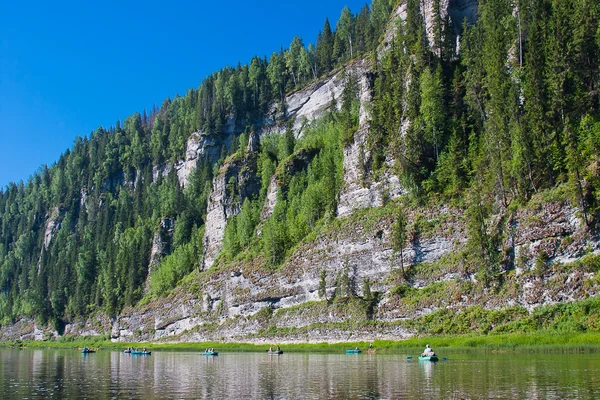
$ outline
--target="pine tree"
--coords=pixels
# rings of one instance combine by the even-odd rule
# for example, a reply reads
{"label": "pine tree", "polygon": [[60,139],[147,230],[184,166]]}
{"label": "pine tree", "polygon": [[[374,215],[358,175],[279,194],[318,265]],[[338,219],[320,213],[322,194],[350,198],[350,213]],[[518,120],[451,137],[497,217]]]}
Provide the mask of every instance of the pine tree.
{"label": "pine tree", "polygon": [[301,37],[296,36],[292,41],[288,50],[284,54],[285,65],[289,74],[292,76],[294,83],[294,87],[298,86],[300,78],[300,72],[299,74],[301,59],[301,54],[304,47]]}
{"label": "pine tree", "polygon": [[323,29],[319,34],[316,47],[316,52],[318,60],[318,73],[322,75],[326,74],[332,69],[333,65],[332,59],[334,42],[334,36],[329,23],[328,19],[326,18]]}
{"label": "pine tree", "polygon": [[433,150],[432,158],[437,163],[441,147],[443,146],[445,137],[445,126],[446,122],[444,98],[444,90],[442,80],[442,75],[441,64],[438,64],[436,71],[432,74],[428,68],[425,69],[420,78],[421,92],[421,106],[420,110],[424,121],[424,128],[426,140],[430,143]]}
{"label": "pine tree", "polygon": [[283,55],[281,52],[274,52],[271,56],[267,70],[267,75],[269,79],[273,92],[273,96],[275,97],[282,103],[284,102],[286,79],[285,67],[285,63]]}
{"label": "pine tree", "polygon": [[355,19],[348,6],[346,6],[342,11],[341,15],[336,27],[336,36],[341,42],[345,42],[347,46],[345,45],[349,52],[349,54],[342,54],[344,61],[349,55],[350,59],[354,58],[353,46],[353,42],[355,35]]}

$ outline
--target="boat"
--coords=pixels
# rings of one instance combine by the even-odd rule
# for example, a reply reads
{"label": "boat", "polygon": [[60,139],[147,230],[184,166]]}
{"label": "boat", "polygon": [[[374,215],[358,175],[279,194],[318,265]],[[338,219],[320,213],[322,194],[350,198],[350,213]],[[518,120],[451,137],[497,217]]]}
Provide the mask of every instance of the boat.
{"label": "boat", "polygon": [[360,354],[362,351],[359,349],[347,349],[346,352],[346,354]]}
{"label": "boat", "polygon": [[138,351],[132,350],[130,354],[133,355],[151,355],[151,351]]}
{"label": "boat", "polygon": [[433,356],[420,356],[418,357],[419,361],[430,361],[434,362],[439,360],[437,356],[435,355],[431,355]]}
{"label": "boat", "polygon": [[267,354],[272,355],[279,355],[283,354],[283,351],[281,350],[270,350],[272,351],[267,350]]}
{"label": "boat", "polygon": [[90,349],[85,348],[82,350],[82,354],[87,354],[94,353],[97,351]]}
{"label": "boat", "polygon": [[122,352],[127,354],[131,354],[132,350],[128,349],[124,350]]}
{"label": "boat", "polygon": [[208,356],[218,356],[219,352],[215,351],[206,351],[201,355]]}

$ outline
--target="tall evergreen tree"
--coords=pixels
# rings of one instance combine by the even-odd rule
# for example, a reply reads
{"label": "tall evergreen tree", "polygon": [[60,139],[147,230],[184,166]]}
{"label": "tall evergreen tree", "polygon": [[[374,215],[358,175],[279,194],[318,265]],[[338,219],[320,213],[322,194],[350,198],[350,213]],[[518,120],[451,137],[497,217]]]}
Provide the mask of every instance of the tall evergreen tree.
{"label": "tall evergreen tree", "polygon": [[316,48],[316,52],[318,60],[318,71],[320,75],[329,73],[333,66],[332,53],[333,55],[334,36],[328,18],[326,18],[322,31],[319,33]]}

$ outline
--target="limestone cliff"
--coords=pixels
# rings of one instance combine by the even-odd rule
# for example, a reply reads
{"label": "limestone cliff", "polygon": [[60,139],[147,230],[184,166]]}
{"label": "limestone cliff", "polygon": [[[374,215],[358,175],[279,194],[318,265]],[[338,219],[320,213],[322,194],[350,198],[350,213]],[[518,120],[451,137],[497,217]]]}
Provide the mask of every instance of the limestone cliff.
{"label": "limestone cliff", "polygon": [[159,263],[163,256],[170,254],[173,239],[174,225],[175,221],[171,218],[163,218],[160,223],[158,230],[154,232],[150,257],[149,274],[153,271],[154,267]]}
{"label": "limestone cliff", "polygon": [[157,181],[159,175],[166,177],[174,167],[180,184],[183,187],[187,186],[190,174],[196,167],[198,161],[205,159],[215,162],[219,158],[222,148],[230,149],[236,133],[240,133],[236,128],[237,118],[232,114],[226,121],[223,131],[219,134],[211,134],[201,131],[191,133],[186,143],[185,158],[181,159],[174,163],[169,163],[162,165],[154,166],[153,171],[153,183]]}
{"label": "limestone cliff", "polygon": [[[429,44],[435,44],[434,22],[437,16],[436,13],[439,12],[439,19],[443,21],[449,19],[454,28],[455,34],[460,37],[462,31],[462,27],[465,22],[471,24],[477,22],[479,0],[439,0],[439,10],[437,10],[433,1],[423,0],[420,6],[425,26],[427,37]],[[388,49],[397,28],[396,19],[406,20],[407,16],[407,4],[403,0],[395,9],[392,14],[391,21],[385,34],[385,39],[379,52],[382,52]]]}
{"label": "limestone cliff", "polygon": [[213,180],[213,188],[209,199],[205,224],[204,244],[205,248],[202,263],[203,270],[211,267],[221,248],[227,220],[240,212],[244,199],[256,195],[260,189],[260,180],[257,176],[256,171],[257,166],[256,137],[250,140],[248,148],[243,156],[236,154],[225,161],[218,174]]}
{"label": "limestone cliff", "polygon": [[[398,257],[393,257],[390,239],[391,214],[374,209],[340,219],[339,224],[325,231],[315,239],[302,245],[286,262],[281,270],[268,274],[247,264],[236,265],[219,271],[207,272],[192,286],[182,287],[166,299],[161,300],[161,308],[149,305],[142,308],[125,310],[113,329],[118,340],[153,340],[172,337],[178,340],[253,340],[267,326],[297,328],[297,334],[290,335],[286,340],[346,340],[365,336],[347,329],[328,328],[326,333],[302,329],[320,324],[335,323],[349,319],[370,319],[367,315],[350,315],[348,310],[325,307],[326,313],[320,313],[319,281],[323,270],[326,277],[326,295],[331,299],[339,284],[339,276],[346,273],[358,297],[364,296],[360,283],[369,280],[372,290],[382,296],[372,313],[374,319],[392,323],[374,332],[367,332],[368,337],[399,338],[415,334],[400,323],[405,319],[424,315],[449,306],[456,308],[482,304],[492,307],[515,305],[531,308],[542,304],[586,298],[598,293],[600,289],[594,274],[577,268],[561,272],[549,270],[540,272],[531,262],[517,263],[518,267],[512,274],[506,276],[508,293],[479,290],[464,292],[465,281],[474,287],[481,285],[475,272],[449,261],[464,248],[467,238],[461,209],[444,208],[425,210],[408,217],[411,222],[410,240],[403,250],[404,266],[408,277],[405,282],[416,290],[426,290],[433,285],[440,287],[440,292],[415,302],[405,302],[393,289],[402,281]],[[586,254],[600,254],[600,241],[590,239],[575,214],[576,210],[563,203],[551,203],[529,208],[511,219],[515,240],[507,240],[504,246],[507,254],[514,249],[519,259],[527,252],[533,252],[534,259],[543,250],[555,262],[577,259]]]}
{"label": "limestone cliff", "polygon": [[[425,209],[409,214],[409,239],[402,252],[406,277],[402,278],[400,260],[392,254],[391,237],[392,211],[385,207],[354,213],[323,231],[317,238],[301,245],[280,270],[267,273],[247,263],[236,264],[223,269],[205,271],[169,295],[141,307],[126,309],[116,320],[100,319],[105,322],[91,326],[84,322],[68,325],[66,332],[81,334],[111,334],[114,340],[126,341],[149,340],[237,340],[260,341],[269,326],[279,333],[278,341],[342,340],[383,338],[396,339],[410,336],[416,333],[403,322],[445,308],[458,309],[481,305],[492,308],[518,306],[530,309],[540,305],[586,298],[599,294],[600,285],[594,272],[583,265],[574,264],[569,268],[552,269],[552,265],[580,260],[585,254],[600,254],[600,239],[588,234],[585,226],[577,216],[577,210],[564,201],[541,202],[535,198],[530,206],[497,224],[511,233],[502,246],[504,254],[516,253],[516,270],[505,271],[505,283],[500,291],[486,288],[477,272],[453,259],[465,248],[466,232],[463,210],[449,207]],[[346,274],[358,299],[364,296],[362,282],[371,282],[370,290],[380,296],[375,308],[369,312],[347,304],[329,305],[318,295],[322,270],[326,278],[326,297],[332,298],[340,283],[340,276]],[[4,332],[5,337],[42,335],[41,329],[31,322],[23,321],[12,330]],[[379,325],[366,325],[357,331],[350,325],[337,325],[344,321],[370,321],[379,321]],[[403,297],[404,290],[417,291],[410,297]],[[547,260],[543,267],[536,259]]]}
{"label": "limestone cliff", "polygon": [[[340,99],[345,85],[346,74],[354,74],[362,79],[371,71],[371,64],[366,60],[359,59],[346,65],[345,68],[336,71],[303,89],[297,91],[288,95],[285,99],[286,111],[283,121],[277,122],[275,116],[275,106],[272,107],[271,116],[264,121],[264,126],[262,127],[261,134],[273,133],[283,133],[287,128],[287,124],[291,121],[293,130],[297,138],[301,135],[306,124],[319,118],[331,108],[332,101]],[[341,105],[336,101],[337,108]]]}

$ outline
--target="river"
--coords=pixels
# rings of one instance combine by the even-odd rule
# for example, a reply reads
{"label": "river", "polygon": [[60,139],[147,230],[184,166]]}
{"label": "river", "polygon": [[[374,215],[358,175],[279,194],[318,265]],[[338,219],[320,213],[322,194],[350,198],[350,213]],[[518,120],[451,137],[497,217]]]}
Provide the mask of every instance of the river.
{"label": "river", "polygon": [[279,356],[256,353],[222,353],[218,356],[208,357],[192,352],[154,352],[149,356],[137,356],[106,350],[87,355],[75,350],[0,348],[0,398],[7,399],[398,399],[406,398],[441,399],[587,399],[600,398],[600,354],[525,354],[476,352],[467,354],[454,353],[444,354],[448,359],[433,363],[407,359],[408,354],[360,354],[356,355],[287,353]]}

